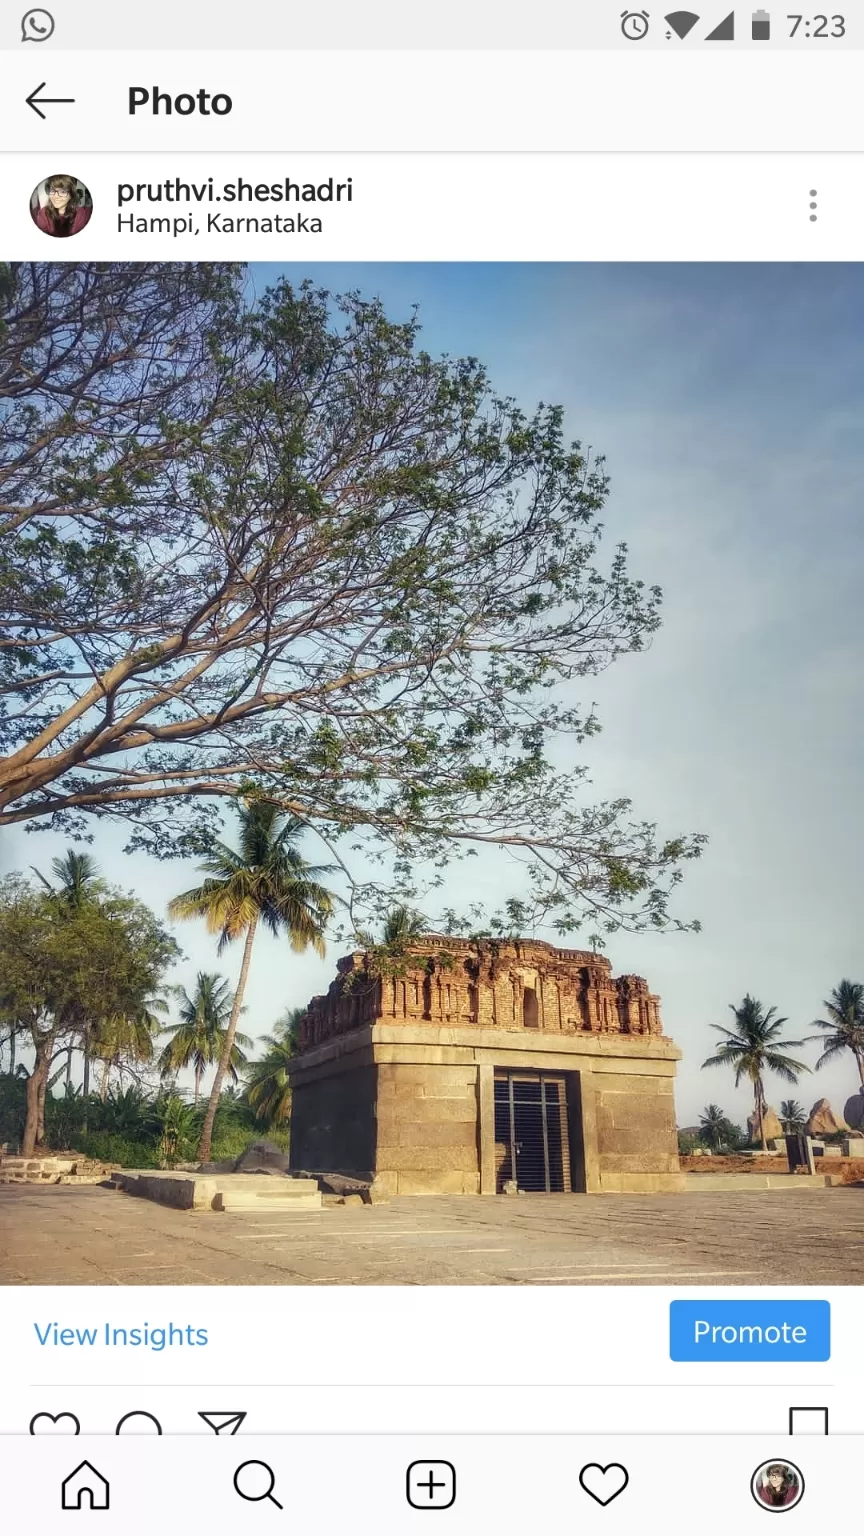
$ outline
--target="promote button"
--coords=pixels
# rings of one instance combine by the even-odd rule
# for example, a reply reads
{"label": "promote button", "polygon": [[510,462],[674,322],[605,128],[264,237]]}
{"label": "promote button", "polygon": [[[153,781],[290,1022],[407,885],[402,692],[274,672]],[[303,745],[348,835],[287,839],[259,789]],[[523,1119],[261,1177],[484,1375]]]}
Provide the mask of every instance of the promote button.
{"label": "promote button", "polygon": [[830,1357],[830,1304],[826,1301],[688,1301],[672,1301],[670,1308],[670,1356],[673,1361],[786,1362],[826,1362]]}

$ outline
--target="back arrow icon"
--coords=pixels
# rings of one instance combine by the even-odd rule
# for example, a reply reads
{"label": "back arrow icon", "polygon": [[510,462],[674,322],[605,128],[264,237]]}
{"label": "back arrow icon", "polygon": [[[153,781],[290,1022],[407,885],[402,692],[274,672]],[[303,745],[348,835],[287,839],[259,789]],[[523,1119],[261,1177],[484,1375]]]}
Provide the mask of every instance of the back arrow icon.
{"label": "back arrow icon", "polygon": [[41,109],[42,105],[55,104],[73,104],[76,98],[40,98],[39,93],[45,88],[46,82],[41,82],[26,99],[27,104],[45,121],[46,115]]}

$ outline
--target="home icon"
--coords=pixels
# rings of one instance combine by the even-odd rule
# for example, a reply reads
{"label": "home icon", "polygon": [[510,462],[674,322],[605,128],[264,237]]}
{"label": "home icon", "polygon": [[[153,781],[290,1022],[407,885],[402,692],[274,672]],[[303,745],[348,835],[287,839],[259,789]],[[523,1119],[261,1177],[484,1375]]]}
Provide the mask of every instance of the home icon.
{"label": "home icon", "polygon": [[88,1507],[92,1510],[109,1509],[109,1483],[86,1459],[62,1482],[62,1508],[80,1510]]}

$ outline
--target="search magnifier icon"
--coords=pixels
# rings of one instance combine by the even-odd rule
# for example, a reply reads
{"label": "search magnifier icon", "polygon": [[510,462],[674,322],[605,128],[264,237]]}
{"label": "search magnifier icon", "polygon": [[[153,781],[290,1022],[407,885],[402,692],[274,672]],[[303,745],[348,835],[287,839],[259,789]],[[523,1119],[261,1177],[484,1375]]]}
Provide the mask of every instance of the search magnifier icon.
{"label": "search magnifier icon", "polygon": [[248,1460],[237,1467],[233,1478],[234,1488],[242,1499],[252,1502],[258,1502],[268,1499],[282,1511],[283,1507],[274,1496],[275,1474],[269,1464],[256,1460]]}

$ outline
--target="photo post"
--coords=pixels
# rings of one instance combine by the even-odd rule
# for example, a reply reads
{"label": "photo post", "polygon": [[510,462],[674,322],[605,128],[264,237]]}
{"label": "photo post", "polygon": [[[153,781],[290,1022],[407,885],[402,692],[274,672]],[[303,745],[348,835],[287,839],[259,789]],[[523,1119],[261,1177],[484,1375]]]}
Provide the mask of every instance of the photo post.
{"label": "photo post", "polygon": [[[206,47],[155,4],[150,51],[94,6],[76,39],[61,14],[30,10],[2,45],[18,139],[0,154],[0,1273],[9,1304],[0,1339],[12,1389],[0,1416],[0,1464],[12,1516],[46,1530],[56,1509],[118,1510],[131,1532],[151,1530],[169,1494],[174,1519],[353,1518],[352,1487],[389,1534],[427,1509],[464,1528],[639,1506],[681,1528],[704,1503],[705,1457],[721,1474],[711,1533],[798,1508],[844,1521],[854,1513],[839,1462],[861,1434],[857,1289],[864,1281],[864,964],[860,940],[862,224],[855,179],[863,147],[847,88],[862,43],[849,18],[629,13],[502,15],[496,45],[442,12],[437,49],[377,0],[363,44],[346,9],[342,46],[309,15],[293,41],[269,6],[270,50],[219,11]],[[183,1480],[188,1446],[201,1458],[201,1507]],[[584,90],[562,90],[576,62]]]}

